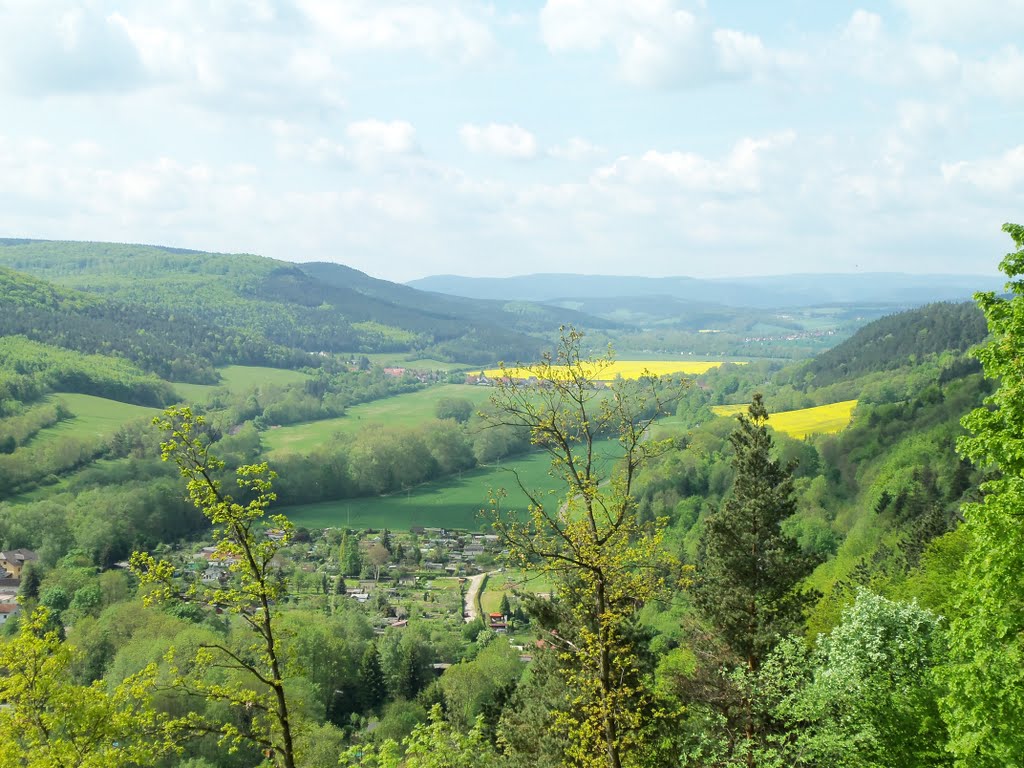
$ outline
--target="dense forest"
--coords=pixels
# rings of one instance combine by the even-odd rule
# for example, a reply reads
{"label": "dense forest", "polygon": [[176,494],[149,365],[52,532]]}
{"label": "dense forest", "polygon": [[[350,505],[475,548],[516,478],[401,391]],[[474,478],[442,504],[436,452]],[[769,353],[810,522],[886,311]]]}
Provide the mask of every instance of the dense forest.
{"label": "dense forest", "polygon": [[[595,351],[617,328],[578,311],[425,295],[329,264],[305,266],[152,247],[0,241],[0,282],[0,557],[20,568],[16,612],[0,629],[0,730],[12,766],[324,766],[999,766],[1024,764],[1020,509],[1022,294],[980,294],[977,303],[938,303],[876,319],[833,348],[807,360],[764,359],[720,366],[696,377],[644,377],[597,385],[607,354]],[[508,471],[530,507],[515,507],[497,487],[478,499],[482,514],[476,531],[302,526],[277,513],[282,506],[406,494],[428,481],[540,453],[552,461],[547,487]],[[351,409],[463,381],[465,372],[385,370],[366,355],[397,349],[442,360],[536,359],[533,381],[498,377],[486,393],[438,398],[432,412],[413,425],[378,423],[325,438],[314,448],[267,457],[276,428],[343,418]],[[60,393],[103,397],[148,413],[103,435],[60,436],[72,416]],[[858,402],[849,427],[799,440],[773,428],[773,414],[852,399]],[[230,364],[269,365],[298,372],[293,380],[230,388],[219,373]],[[507,571],[522,575],[489,611],[473,592]],[[1002,264],[1008,279],[1018,282],[1024,262],[1024,228],[1007,226],[1017,248]],[[744,405],[737,418],[714,415],[721,405]],[[611,461],[598,446],[618,445]]]}

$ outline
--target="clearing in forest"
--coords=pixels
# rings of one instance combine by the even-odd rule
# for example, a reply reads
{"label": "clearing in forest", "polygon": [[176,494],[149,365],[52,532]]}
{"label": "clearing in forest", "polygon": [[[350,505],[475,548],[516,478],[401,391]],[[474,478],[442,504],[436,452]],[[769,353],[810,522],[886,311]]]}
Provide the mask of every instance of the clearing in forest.
{"label": "clearing in forest", "polygon": [[[848,400],[826,405],[796,410],[786,411],[770,414],[768,425],[777,430],[798,439],[802,439],[812,434],[832,434],[843,430],[850,422],[857,400]],[[747,404],[713,406],[712,411],[719,416],[731,416],[747,411]]]}
{"label": "clearing in forest", "polygon": [[430,386],[424,389],[352,406],[341,417],[274,428],[262,433],[263,444],[268,454],[280,456],[286,453],[307,454],[326,443],[336,434],[352,434],[369,427],[377,425],[413,427],[435,419],[438,402],[445,398],[470,400],[476,408],[482,407],[490,397],[491,389],[483,387],[474,388],[461,384]]}

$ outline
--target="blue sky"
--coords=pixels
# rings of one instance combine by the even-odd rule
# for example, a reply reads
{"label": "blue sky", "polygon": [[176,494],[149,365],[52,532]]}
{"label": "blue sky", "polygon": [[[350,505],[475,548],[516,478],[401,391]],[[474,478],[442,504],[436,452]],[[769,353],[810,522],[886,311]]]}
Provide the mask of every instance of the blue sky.
{"label": "blue sky", "polygon": [[709,276],[872,271],[992,273],[1010,244],[999,226],[1024,219],[1024,152],[1020,90],[1024,77],[1024,0],[896,0],[890,3],[562,0],[480,3],[457,0],[241,0],[153,2],[0,0],[0,235],[158,243],[209,250],[253,252],[294,261],[333,260],[394,281],[441,273],[504,275],[543,272]]}

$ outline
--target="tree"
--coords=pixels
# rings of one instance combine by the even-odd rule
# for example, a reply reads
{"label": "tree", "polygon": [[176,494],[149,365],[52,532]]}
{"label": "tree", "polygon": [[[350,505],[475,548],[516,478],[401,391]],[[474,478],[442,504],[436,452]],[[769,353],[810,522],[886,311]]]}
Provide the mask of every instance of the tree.
{"label": "tree", "polygon": [[[152,586],[145,602],[176,599],[226,607],[253,632],[254,643],[238,650],[221,643],[203,643],[192,663],[192,673],[176,677],[175,684],[191,693],[224,703],[238,712],[245,728],[229,722],[218,725],[223,741],[237,743],[246,739],[273,755],[277,764],[289,768],[297,766],[290,706],[283,679],[283,651],[277,629],[274,607],[286,594],[273,562],[278,552],[289,543],[293,525],[282,515],[269,516],[271,526],[284,532],[281,538],[270,539],[263,531],[268,506],[273,501],[272,482],[276,475],[265,463],[240,466],[236,471],[237,484],[249,501],[244,506],[224,491],[218,478],[225,464],[208,452],[203,416],[194,416],[188,407],[171,407],[153,421],[167,437],[161,444],[162,460],[175,462],[186,481],[190,499],[215,526],[216,557],[229,565],[232,581],[227,587],[210,587],[199,582],[181,590],[174,578],[174,565],[136,551],[130,561],[142,584]],[[202,674],[215,666],[239,672],[250,683],[209,683]]]}
{"label": "tree", "polygon": [[999,267],[1008,278],[1009,299],[987,292],[974,295],[987,320],[991,339],[973,353],[981,362],[986,377],[999,380],[999,388],[979,407],[962,418],[962,425],[971,433],[958,441],[959,453],[987,472],[987,479],[981,484],[982,500],[962,508],[971,544],[954,587],[955,607],[949,629],[951,659],[941,675],[950,690],[944,701],[944,716],[950,730],[950,748],[962,766],[999,766],[1024,764],[1024,615],[1024,526],[1021,519],[1024,508],[1024,376],[1020,362],[1024,355],[1024,227],[1007,223],[1003,228],[1013,239],[1016,249],[1005,257]]}
{"label": "tree", "polygon": [[743,660],[751,671],[756,671],[761,661],[782,636],[795,630],[802,621],[802,611],[810,596],[796,592],[797,585],[814,568],[815,560],[803,554],[796,540],[782,532],[781,524],[795,512],[796,506],[791,468],[773,457],[773,440],[767,429],[768,414],[760,394],[755,394],[747,415],[739,415],[740,427],[729,437],[735,453],[731,462],[736,474],[732,491],[722,507],[706,518],[698,559],[696,604],[716,628],[734,653]]}
{"label": "tree", "polygon": [[459,423],[465,423],[472,415],[474,410],[472,401],[465,398],[456,398],[446,397],[438,400],[435,407],[435,414],[438,419],[443,420],[453,420]]}
{"label": "tree", "polygon": [[[798,583],[812,571],[816,559],[802,553],[796,540],[782,531],[781,524],[796,511],[791,465],[784,465],[773,456],[773,441],[767,426],[768,414],[760,394],[755,394],[746,415],[739,414],[740,427],[729,436],[734,452],[732,463],[735,473],[732,491],[721,508],[707,516],[700,544],[697,567],[696,604],[735,656],[742,660],[749,675],[756,675],[762,662],[783,636],[796,630],[801,625],[803,608],[814,596],[797,592]],[[766,727],[744,686],[736,686],[738,701],[724,700],[727,730],[744,734],[740,739],[729,738],[731,751],[750,766],[756,765],[755,751]]]}
{"label": "tree", "polygon": [[373,543],[367,551],[367,559],[373,568],[375,582],[379,580],[381,569],[391,560],[391,554],[383,544],[379,543]]}
{"label": "tree", "polygon": [[384,703],[386,696],[386,686],[376,645],[370,642],[366,647],[359,666],[358,677],[357,704],[362,712],[372,711]]}
{"label": "tree", "polygon": [[173,720],[154,710],[148,696],[156,678],[156,666],[151,665],[121,682],[110,691],[102,680],[84,687],[73,683],[72,666],[80,654],[61,640],[56,632],[47,630],[50,619],[46,608],[39,608],[23,621],[16,639],[0,645],[0,699],[5,703],[0,709],[0,731],[3,735],[3,752],[0,763],[35,768],[116,768],[155,764],[161,757],[179,751],[178,741],[189,730],[190,719]]}
{"label": "tree", "polygon": [[[523,378],[499,377],[486,420],[494,427],[528,431],[531,442],[551,456],[551,474],[565,484],[565,495],[555,500],[518,483],[531,502],[527,520],[503,512],[497,498],[493,508],[494,527],[513,559],[522,567],[538,569],[557,581],[560,601],[551,614],[557,627],[550,627],[546,639],[559,650],[569,701],[557,722],[569,732],[568,758],[581,765],[619,768],[624,758],[641,750],[648,732],[662,722],[645,679],[634,619],[643,604],[663,594],[672,564],[662,545],[664,519],[646,526],[639,521],[632,491],[637,471],[646,460],[666,449],[666,444],[647,439],[650,423],[670,405],[656,377],[646,375],[637,381],[616,381],[609,389],[598,383],[610,379],[611,353],[591,359],[582,354],[582,332],[563,327],[555,353],[546,353],[538,364],[525,366],[536,384],[522,384]],[[600,439],[617,436],[622,458],[616,465],[600,453]]]}

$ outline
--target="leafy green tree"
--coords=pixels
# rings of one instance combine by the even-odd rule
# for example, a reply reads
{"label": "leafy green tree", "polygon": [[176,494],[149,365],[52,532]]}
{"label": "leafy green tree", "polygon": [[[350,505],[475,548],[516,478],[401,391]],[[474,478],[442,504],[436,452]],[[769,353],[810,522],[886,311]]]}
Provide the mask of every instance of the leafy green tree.
{"label": "leafy green tree", "polygon": [[496,764],[498,757],[488,743],[480,720],[467,735],[445,722],[439,705],[434,705],[430,712],[428,723],[417,725],[409,736],[403,740],[401,747],[393,741],[388,740],[378,747],[363,745],[353,747],[342,754],[339,765],[346,767],[375,768],[470,768]]}
{"label": "leafy green tree", "polygon": [[180,751],[179,742],[191,725],[190,718],[175,720],[155,711],[149,697],[156,675],[156,666],[152,665],[119,683],[110,691],[102,681],[84,687],[73,682],[72,668],[78,654],[53,631],[48,631],[49,617],[44,607],[35,611],[22,622],[16,639],[0,645],[0,667],[5,671],[0,677],[0,733],[4,734],[0,765],[33,768],[116,768],[155,764],[162,757]]}
{"label": "leafy green tree", "polygon": [[435,406],[435,414],[438,419],[443,420],[453,420],[459,423],[465,423],[472,415],[474,410],[472,401],[465,398],[456,398],[446,397],[438,400]]}
{"label": "leafy green tree", "polygon": [[760,395],[756,393],[746,415],[739,415],[740,426],[729,438],[735,452],[732,461],[735,474],[733,489],[723,505],[706,519],[697,567],[696,603],[735,654],[754,672],[781,637],[798,629],[802,619],[802,611],[811,596],[798,593],[796,587],[816,564],[814,559],[803,554],[796,540],[782,531],[781,524],[797,510],[791,468],[773,457],[773,440],[767,428],[768,414]]}
{"label": "leafy green tree", "polygon": [[1008,279],[1009,299],[982,292],[975,297],[987,320],[992,339],[975,351],[987,377],[999,380],[999,387],[982,406],[966,415],[961,423],[971,433],[958,441],[958,451],[989,474],[981,486],[982,500],[963,507],[971,544],[955,586],[956,600],[949,630],[951,659],[942,676],[950,691],[944,702],[944,714],[951,733],[950,748],[962,766],[995,766],[1024,765],[1024,593],[1021,577],[1024,572],[1024,527],[1021,516],[1024,505],[1024,376],[1020,362],[1024,355],[1024,227],[1008,223],[1003,228],[1013,239],[1016,249],[1005,257],[999,267]]}
{"label": "leafy green tree", "polygon": [[[244,505],[222,490],[218,477],[225,464],[210,453],[203,435],[204,419],[185,407],[167,409],[155,422],[167,437],[161,445],[163,460],[175,462],[186,481],[190,499],[215,526],[216,556],[228,564],[232,579],[227,587],[213,587],[194,582],[182,592],[174,578],[174,565],[136,551],[130,561],[142,584],[152,586],[146,602],[184,598],[205,605],[226,606],[251,632],[254,640],[247,648],[233,648],[223,643],[204,643],[193,660],[191,673],[177,677],[179,687],[224,704],[242,714],[243,727],[228,721],[219,726],[224,742],[252,742],[272,754],[277,765],[296,768],[296,753],[291,712],[284,682],[284,662],[274,606],[286,595],[273,562],[277,553],[289,543],[292,525],[284,515],[265,515],[273,499],[272,482],[275,476],[266,463],[240,466],[236,471],[237,484],[249,501]],[[202,674],[215,666],[236,671],[245,682],[209,682]],[[264,534],[263,527],[267,520],[285,534],[274,540]]]}
{"label": "leafy green tree", "polygon": [[[582,352],[582,333],[563,327],[557,349],[526,369],[538,383],[530,386],[510,377],[499,377],[488,418],[492,425],[528,431],[532,443],[551,456],[551,474],[564,483],[565,495],[555,500],[519,483],[531,503],[528,520],[506,514],[495,504],[493,526],[519,566],[538,569],[556,580],[561,597],[555,613],[558,628],[545,636],[559,651],[570,704],[555,717],[569,733],[568,758],[579,765],[618,767],[640,755],[654,728],[665,720],[646,681],[640,641],[633,624],[642,605],[663,595],[672,563],[662,544],[664,520],[645,525],[639,520],[632,491],[637,470],[652,456],[664,451],[667,444],[647,439],[651,423],[668,405],[657,378],[648,376],[632,382],[619,380],[608,389],[597,383],[610,379],[611,355],[588,359]],[[623,459],[610,470],[608,458],[599,454],[598,441],[609,434],[618,437]]]}

